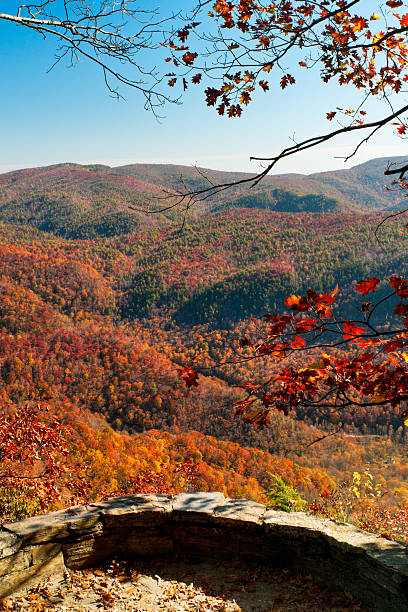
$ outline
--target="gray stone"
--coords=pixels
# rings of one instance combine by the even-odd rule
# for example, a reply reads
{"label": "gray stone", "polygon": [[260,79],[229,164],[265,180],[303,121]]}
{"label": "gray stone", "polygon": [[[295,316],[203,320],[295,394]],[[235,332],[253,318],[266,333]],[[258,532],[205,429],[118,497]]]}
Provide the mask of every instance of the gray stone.
{"label": "gray stone", "polygon": [[123,538],[118,535],[111,535],[107,534],[99,537],[91,537],[65,542],[63,543],[62,548],[66,567],[70,569],[80,569],[95,566],[106,560],[119,554],[121,545]]}
{"label": "gray stone", "polygon": [[172,509],[172,496],[158,495],[144,495],[142,496],[125,496],[111,499],[96,505],[100,511],[103,522],[106,528],[111,529],[119,529],[123,527],[130,528],[142,525],[158,525],[164,523]]}
{"label": "gray stone", "polygon": [[155,579],[149,576],[141,575],[136,579],[135,584],[144,590],[148,592],[157,596],[162,596],[163,590]]}
{"label": "gray stone", "polygon": [[33,517],[18,522],[5,524],[4,527],[16,534],[21,538],[23,545],[25,545],[51,541],[55,539],[68,537],[68,525],[60,519],[59,513],[49,513],[51,514]]}
{"label": "gray stone", "polygon": [[19,536],[21,538],[23,545],[32,544],[68,538],[70,531],[76,531],[98,529],[99,513],[95,508],[84,506],[77,506],[66,510],[54,512],[25,519],[18,522],[5,524],[4,528]]}
{"label": "gray stone", "polygon": [[165,555],[170,554],[174,551],[173,539],[168,536],[143,536],[136,534],[130,534],[125,537],[120,545],[120,553],[128,557],[141,556]]}
{"label": "gray stone", "polygon": [[224,505],[215,507],[211,517],[211,522],[221,525],[238,528],[242,530],[253,530],[253,528],[261,524],[261,520],[267,509],[263,505],[253,501],[242,499],[229,499]]}
{"label": "gray stone", "polygon": [[[65,565],[72,569],[95,566],[107,559],[117,556],[131,557],[162,554],[183,553],[192,557],[255,563],[268,567],[282,565],[306,572],[337,588],[349,590],[369,608],[383,612],[401,612],[408,609],[408,548],[400,543],[388,541],[366,533],[350,525],[340,524],[299,513],[287,513],[268,510],[261,505],[247,500],[226,500],[221,493],[185,493],[174,497],[162,495],[125,496],[88,506],[80,506],[63,511],[8,524],[0,533],[0,597],[37,583],[46,577],[62,574]],[[152,580],[151,588],[159,586]]]}
{"label": "gray stone", "polygon": [[183,493],[176,496],[173,502],[173,517],[177,520],[200,521],[207,520],[217,507],[224,505],[226,501],[222,493],[214,492],[204,492],[202,493]]}
{"label": "gray stone", "polygon": [[298,527],[312,531],[321,531],[322,526],[328,526],[333,523],[326,519],[321,519],[308,515],[303,512],[285,512],[281,511],[267,510],[263,517],[263,523],[266,525],[276,525],[292,527]]}
{"label": "gray stone", "polygon": [[233,537],[229,529],[222,528],[196,523],[186,525],[180,521],[169,526],[168,530],[174,540],[175,552],[188,555],[188,556],[230,560],[238,558],[238,548],[237,539]]}
{"label": "gray stone", "polygon": [[92,506],[75,506],[60,513],[60,517],[63,522],[68,525],[70,531],[77,533],[92,533],[100,531],[104,528],[101,520],[100,511],[96,508]]}
{"label": "gray stone", "polygon": [[62,547],[61,543],[47,543],[34,546],[26,550],[31,552],[32,562],[33,566],[38,565],[48,561],[49,559],[58,557],[62,551]]}
{"label": "gray stone", "polygon": [[0,533],[0,558],[6,557],[10,555],[14,554],[20,550],[22,543],[22,541],[16,534],[8,532],[2,531]]}
{"label": "gray stone", "polygon": [[19,572],[23,569],[28,568],[32,563],[32,559],[31,554],[25,551],[22,551],[15,554],[6,557],[0,560],[0,576],[6,576],[15,572]]}

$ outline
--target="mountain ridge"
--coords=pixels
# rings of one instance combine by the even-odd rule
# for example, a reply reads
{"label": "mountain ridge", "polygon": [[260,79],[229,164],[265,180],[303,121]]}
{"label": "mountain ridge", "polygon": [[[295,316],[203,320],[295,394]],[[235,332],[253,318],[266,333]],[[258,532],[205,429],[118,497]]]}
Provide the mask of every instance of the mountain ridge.
{"label": "mountain ridge", "polygon": [[[227,183],[249,178],[252,174],[228,172],[171,164],[136,164],[114,167],[97,164],[83,165],[70,162],[48,166],[11,171],[0,175],[0,222],[26,225],[67,238],[90,238],[126,234],[136,229],[179,220],[183,212],[176,207],[167,209],[166,193],[173,191],[197,191],[212,184]],[[236,185],[194,205],[192,217],[235,208],[264,209],[280,212],[300,213],[304,212],[321,213],[380,212],[398,208],[403,200],[400,192],[383,187],[387,182],[383,173],[388,163],[397,162],[404,158],[377,158],[349,169],[310,174],[287,174],[267,176],[260,184],[250,189],[248,184]]]}

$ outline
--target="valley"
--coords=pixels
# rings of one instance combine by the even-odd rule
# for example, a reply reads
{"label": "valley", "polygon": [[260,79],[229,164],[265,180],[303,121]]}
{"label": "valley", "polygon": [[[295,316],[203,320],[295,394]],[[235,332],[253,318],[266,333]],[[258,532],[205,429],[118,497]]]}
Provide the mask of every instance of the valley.
{"label": "valley", "polygon": [[[144,473],[161,474],[162,484],[172,491],[184,486],[174,466],[187,460],[195,464],[198,490],[219,490],[228,495],[265,501],[276,474],[311,502],[325,490],[368,468],[383,490],[383,503],[408,503],[406,430],[399,410],[388,405],[369,410],[351,409],[339,434],[315,443],[318,438],[335,431],[339,423],[336,416],[299,410],[290,414],[272,413],[270,426],[258,430],[235,413],[234,403],[241,397],[240,383],[273,375],[274,363],[267,360],[243,361],[242,338],[255,333],[266,313],[284,313],[286,296],[311,288],[324,292],[340,285],[342,310],[351,315],[357,307],[356,282],[365,277],[408,273],[408,252],[404,217],[389,220],[382,228],[379,243],[374,231],[387,212],[401,205],[401,194],[382,188],[384,160],[374,160],[354,169],[308,176],[296,175],[271,176],[253,191],[240,187],[194,206],[183,229],[179,210],[153,213],[162,207],[163,190],[202,187],[204,177],[193,168],[141,164],[116,168],[70,164],[11,172],[0,176],[0,406],[6,412],[26,402],[43,404],[73,427],[72,453],[85,461],[92,499],[124,490],[133,479]],[[201,375],[199,388],[187,389],[177,370],[193,363]],[[232,180],[235,174],[207,171],[210,180]]]}

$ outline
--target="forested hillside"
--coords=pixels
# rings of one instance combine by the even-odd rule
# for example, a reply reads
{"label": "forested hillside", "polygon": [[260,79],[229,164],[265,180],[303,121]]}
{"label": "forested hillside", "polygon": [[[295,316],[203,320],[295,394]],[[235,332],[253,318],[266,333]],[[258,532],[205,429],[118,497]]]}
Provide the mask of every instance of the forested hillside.
{"label": "forested hillside", "polygon": [[[232,404],[240,397],[239,382],[273,373],[273,364],[242,362],[242,338],[255,332],[256,320],[268,312],[283,312],[285,296],[311,287],[323,292],[341,284],[345,311],[354,312],[354,282],[367,275],[387,276],[395,271],[404,273],[408,265],[408,251],[401,239],[407,221],[391,219],[381,231],[381,245],[373,234],[382,216],[354,211],[347,203],[347,212],[316,212],[310,196],[292,192],[292,201],[300,205],[289,213],[254,204],[239,208],[241,194],[234,204],[216,202],[208,212],[200,208],[181,232],[178,221],[134,211],[130,206],[153,207],[160,180],[171,184],[179,169],[141,166],[146,183],[138,175],[138,165],[114,170],[101,166],[83,167],[72,164],[0,175],[0,383],[0,402],[4,412],[27,401],[45,403],[66,422],[73,422],[76,453],[89,465],[88,478],[94,496],[122,489],[132,478],[147,471],[160,473],[169,487],[181,486],[173,466],[190,459],[197,467],[199,487],[264,500],[275,473],[312,500],[323,488],[369,466],[394,500],[408,500],[408,488],[405,482],[405,434],[400,411],[388,407],[368,413],[350,411],[341,435],[313,445],[314,441],[339,425],[334,416],[299,411],[286,416],[276,413],[270,426],[260,431],[236,415]],[[199,388],[187,390],[176,370],[193,362],[203,375]],[[362,169],[307,179],[344,182],[348,172],[358,181]],[[293,178],[278,177],[282,184]]]}
{"label": "forested hillside", "polygon": [[[0,221],[28,225],[63,237],[83,239],[128,234],[136,229],[163,222],[167,219],[177,222],[182,217],[178,207],[162,213],[158,212],[169,204],[168,193],[201,189],[215,183],[229,182],[251,176],[243,173],[229,173],[183,166],[138,164],[113,168],[100,165],[83,166],[71,163],[46,167],[15,171],[0,175]],[[378,159],[348,170],[316,174],[307,176],[297,174],[269,176],[259,185],[249,190],[246,185],[238,185],[196,204],[193,208],[194,213],[200,216],[211,211],[224,211],[235,208],[265,209],[280,212],[344,213],[351,212],[369,212],[393,209],[401,203],[401,193],[385,188],[392,182],[384,177],[383,170],[387,160]]]}

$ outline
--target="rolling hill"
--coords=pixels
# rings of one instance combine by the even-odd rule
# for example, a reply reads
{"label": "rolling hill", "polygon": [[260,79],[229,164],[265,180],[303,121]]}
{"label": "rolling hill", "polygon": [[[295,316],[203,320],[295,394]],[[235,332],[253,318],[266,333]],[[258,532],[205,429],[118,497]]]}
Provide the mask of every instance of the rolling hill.
{"label": "rolling hill", "polygon": [[[401,490],[402,499],[408,499],[403,462],[387,462],[405,442],[401,416],[393,409],[350,415],[346,431],[354,435],[375,434],[380,438],[362,445],[345,437],[328,440],[325,446],[306,446],[334,424],[328,417],[307,413],[273,416],[272,426],[260,432],[236,416],[233,407],[239,382],[271,375],[274,364],[237,362],[243,336],[254,317],[282,309],[284,297],[309,287],[326,291],[339,283],[346,307],[354,308],[354,282],[369,273],[380,276],[408,271],[408,251],[404,241],[406,221],[397,218],[384,225],[381,236],[387,252],[382,251],[373,234],[379,219],[377,211],[398,205],[397,194],[385,191],[375,197],[382,180],[383,160],[376,160],[350,170],[309,176],[291,175],[270,177],[254,192],[238,188],[199,207],[181,232],[176,222],[178,214],[152,215],[141,211],[155,207],[163,189],[175,188],[182,173],[186,185],[197,188],[206,180],[195,169],[175,166],[134,165],[119,168],[66,164],[0,174],[0,406],[5,410],[24,401],[48,401],[53,411],[74,424],[84,457],[90,466],[93,489],[115,491],[118,485],[146,469],[164,472],[186,457],[201,466],[201,486],[262,499],[271,470],[314,495],[329,476],[338,480],[346,473],[363,470],[373,456],[384,458],[378,470],[392,490]],[[176,369],[193,361],[203,374],[199,389],[187,391]],[[212,171],[213,180],[233,180],[237,175]]]}
{"label": "rolling hill", "polygon": [[[178,220],[181,214],[177,208],[164,212],[156,212],[168,204],[165,191],[194,190],[213,184],[235,181],[251,176],[249,174],[216,171],[176,165],[133,164],[114,168],[100,165],[83,165],[68,163],[53,166],[15,171],[0,175],[0,221],[31,226],[60,236],[74,239],[104,237],[130,233],[136,229]],[[380,158],[347,170],[307,175],[293,174],[267,176],[261,184],[252,189],[244,185],[237,186],[195,205],[193,218],[214,211],[223,211],[235,208],[265,209],[280,212],[342,213],[383,211],[398,208],[403,198],[398,192],[387,190],[383,172],[388,160]]]}
{"label": "rolling hill", "polygon": [[[389,162],[394,163],[406,159],[401,157],[374,159],[349,169],[319,173],[309,175],[295,174],[272,175],[265,177],[261,184],[253,189],[243,186],[234,187],[211,200],[226,208],[233,206],[255,208],[269,208],[283,212],[301,211],[310,212],[339,212],[355,209],[363,211],[379,211],[397,207],[403,199],[398,193],[386,190],[393,180],[384,176],[384,172]],[[246,173],[226,172],[176,165],[133,164],[114,168],[115,172],[142,180],[147,180],[151,183],[164,188],[177,190],[184,186],[189,190],[204,188],[210,184],[218,184],[241,180],[252,176]],[[320,202],[309,196],[322,196]],[[296,196],[301,197],[304,201],[300,202]]]}

